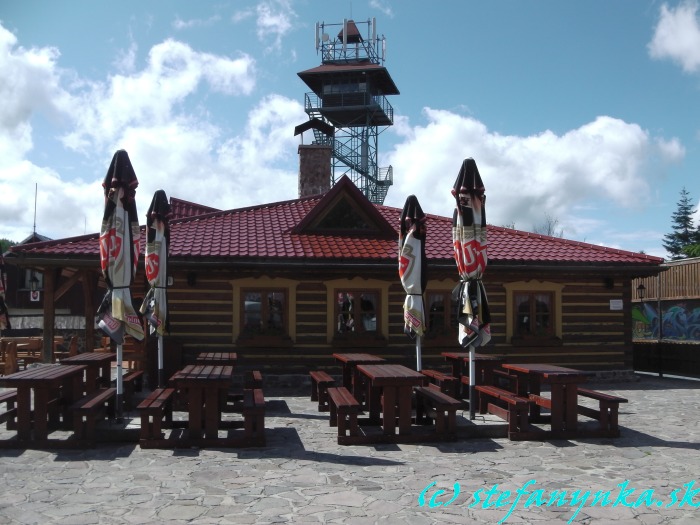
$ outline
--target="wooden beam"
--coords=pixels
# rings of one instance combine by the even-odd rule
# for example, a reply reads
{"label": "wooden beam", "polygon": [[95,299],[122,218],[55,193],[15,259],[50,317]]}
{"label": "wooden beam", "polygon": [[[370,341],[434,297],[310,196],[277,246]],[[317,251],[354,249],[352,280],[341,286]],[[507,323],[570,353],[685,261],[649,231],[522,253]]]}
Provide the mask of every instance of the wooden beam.
{"label": "wooden beam", "polygon": [[55,289],[57,278],[57,274],[61,270],[48,267],[44,272],[44,289],[43,312],[43,344],[42,359],[44,363],[51,363],[53,355],[54,329],[55,321]]}
{"label": "wooden beam", "polygon": [[55,297],[56,301],[60,300],[62,296],[70,290],[79,280],[81,276],[81,273],[75,272],[70,277],[65,283],[56,290]]}
{"label": "wooden beam", "polygon": [[92,351],[95,347],[95,337],[94,320],[96,312],[94,302],[94,292],[97,283],[98,277],[95,272],[88,270],[81,270],[80,275],[83,286],[85,326],[85,343],[87,351]]}

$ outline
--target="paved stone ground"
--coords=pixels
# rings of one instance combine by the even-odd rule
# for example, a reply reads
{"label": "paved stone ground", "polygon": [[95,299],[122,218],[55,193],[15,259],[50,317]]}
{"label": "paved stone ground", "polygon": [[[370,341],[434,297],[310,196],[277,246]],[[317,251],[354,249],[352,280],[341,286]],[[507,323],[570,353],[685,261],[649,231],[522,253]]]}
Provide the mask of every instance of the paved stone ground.
{"label": "paved stone ground", "polygon": [[[319,413],[306,396],[270,396],[266,421],[268,446],[264,448],[224,450],[142,450],[137,444],[102,445],[90,450],[0,450],[0,524],[98,524],[193,523],[202,524],[337,523],[349,525],[384,524],[500,523],[549,525],[562,523],[643,525],[700,523],[700,390],[700,382],[644,376],[636,383],[596,384],[596,388],[626,397],[631,401],[621,407],[622,438],[540,442],[512,442],[506,439],[474,439],[451,443],[411,445],[337,446],[335,430],[328,427],[327,413]],[[534,480],[508,517],[515,494],[502,494],[522,487]],[[610,491],[608,505],[592,504],[595,491]],[[561,506],[547,503],[554,490],[567,495]],[[570,504],[574,490],[590,496],[580,504]],[[422,507],[419,497],[429,483],[435,483],[424,495]],[[489,490],[491,508],[485,508]],[[438,495],[430,502],[437,489],[446,491]]]}

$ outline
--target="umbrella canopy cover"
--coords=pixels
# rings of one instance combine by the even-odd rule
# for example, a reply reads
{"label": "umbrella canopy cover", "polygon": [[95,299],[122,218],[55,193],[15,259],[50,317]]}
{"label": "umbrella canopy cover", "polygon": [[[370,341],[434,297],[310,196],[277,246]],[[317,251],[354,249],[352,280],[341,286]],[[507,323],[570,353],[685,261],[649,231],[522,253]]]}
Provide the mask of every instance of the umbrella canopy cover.
{"label": "umbrella canopy cover", "polygon": [[5,271],[4,259],[0,253],[0,332],[11,328],[10,323],[8,309],[5,301],[7,285],[7,277]]}
{"label": "umbrella canopy cover", "polygon": [[147,212],[147,242],[145,252],[145,264],[146,276],[150,286],[140,310],[144,314],[149,323],[151,333],[155,332],[161,336],[166,332],[167,322],[167,261],[170,233],[169,228],[170,206],[164,190],[156,190],[151,203]]}
{"label": "umbrella canopy cover", "polygon": [[135,192],[138,185],[138,181],[126,150],[119,150],[114,155],[103,183],[105,200],[104,213],[100,234],[100,255],[102,272],[108,287],[108,291],[98,311],[101,319],[99,325],[117,344],[123,344],[124,332],[138,340],[143,340],[144,334],[140,319],[132,304],[130,286],[136,273],[138,260],[140,253],[140,231],[135,200]]}
{"label": "umbrella canopy cover", "polygon": [[455,259],[461,282],[454,290],[453,297],[458,305],[458,313],[459,327],[458,340],[463,347],[470,346],[476,347],[485,345],[490,339],[490,315],[487,297],[482,280],[487,264],[487,235],[485,209],[485,189],[474,158],[464,160],[452,190],[456,205],[453,216],[453,243]]}
{"label": "umbrella canopy cover", "polygon": [[426,218],[416,197],[412,194],[406,200],[401,217],[398,258],[399,262],[399,275],[406,294],[404,305],[404,332],[414,338],[423,336],[425,332],[425,318],[423,296],[427,283],[426,260],[425,254]]}

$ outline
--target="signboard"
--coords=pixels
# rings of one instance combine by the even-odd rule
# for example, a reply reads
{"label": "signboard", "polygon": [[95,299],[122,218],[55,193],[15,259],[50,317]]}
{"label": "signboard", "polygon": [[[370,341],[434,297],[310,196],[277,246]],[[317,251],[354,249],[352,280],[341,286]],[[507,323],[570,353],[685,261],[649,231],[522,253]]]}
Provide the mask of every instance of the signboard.
{"label": "signboard", "polygon": [[40,291],[30,291],[30,301],[35,302],[39,302],[40,300]]}
{"label": "signboard", "polygon": [[610,302],[610,310],[613,311],[619,311],[623,310],[623,300],[621,299],[611,299]]}

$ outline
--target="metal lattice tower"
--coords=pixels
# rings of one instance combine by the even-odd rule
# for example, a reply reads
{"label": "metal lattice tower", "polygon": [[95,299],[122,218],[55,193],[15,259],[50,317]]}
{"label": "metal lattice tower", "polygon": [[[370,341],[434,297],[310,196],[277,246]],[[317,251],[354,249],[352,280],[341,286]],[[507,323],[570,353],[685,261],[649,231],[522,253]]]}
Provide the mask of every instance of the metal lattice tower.
{"label": "metal lattice tower", "polygon": [[[316,49],[321,52],[322,65],[297,74],[313,91],[305,94],[305,110],[314,126],[314,142],[332,146],[331,184],[335,184],[343,175],[347,175],[372,203],[382,204],[393,181],[392,167],[378,168],[378,135],[385,129],[393,124],[393,109],[385,96],[400,94],[387,70],[383,65],[385,57],[386,39],[376,35],[376,23],[373,19],[366,22],[346,20],[341,24],[316,23]],[[329,36],[326,30],[335,31],[334,27],[341,27],[336,37]],[[357,26],[367,25],[367,32],[364,38]]]}

